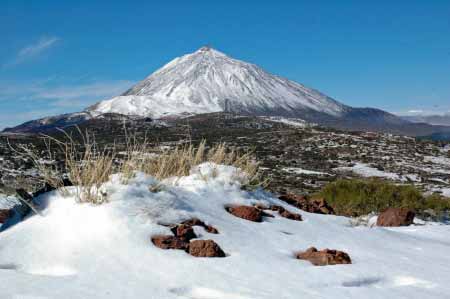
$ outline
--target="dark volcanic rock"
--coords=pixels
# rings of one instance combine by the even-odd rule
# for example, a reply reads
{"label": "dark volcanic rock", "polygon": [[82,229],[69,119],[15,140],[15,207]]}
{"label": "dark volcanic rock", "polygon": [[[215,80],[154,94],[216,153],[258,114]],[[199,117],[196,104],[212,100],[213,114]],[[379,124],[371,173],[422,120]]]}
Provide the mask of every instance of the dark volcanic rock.
{"label": "dark volcanic rock", "polygon": [[190,242],[188,251],[190,255],[197,257],[225,257],[225,253],[224,252],[219,246],[219,245],[212,240],[194,240]]}
{"label": "dark volcanic rock", "polygon": [[156,246],[162,249],[173,249],[188,250],[189,246],[189,242],[186,241],[179,238],[175,236],[163,235],[159,235],[157,236],[153,236],[151,239],[152,243]]}
{"label": "dark volcanic rock", "polygon": [[389,208],[381,213],[378,217],[377,222],[377,226],[385,226],[389,227],[400,226],[407,226],[412,224],[415,216],[415,212],[407,208]]}
{"label": "dark volcanic rock", "polygon": [[325,199],[321,198],[317,199],[311,199],[304,196],[297,195],[293,194],[284,194],[279,197],[279,199],[285,202],[303,210],[311,213],[326,214],[335,214],[334,209],[327,203]]}
{"label": "dark volcanic rock", "polygon": [[8,220],[7,219],[11,217],[12,213],[12,211],[8,209],[0,209],[0,224],[4,223]]}
{"label": "dark volcanic rock", "polygon": [[226,210],[233,215],[240,218],[255,222],[262,222],[263,218],[262,218],[265,214],[260,210],[252,206],[235,206],[231,207],[226,207]]}
{"label": "dark volcanic rock", "polygon": [[310,261],[313,265],[318,266],[332,265],[341,264],[352,264],[351,259],[347,253],[341,251],[326,249],[319,251],[314,247],[311,247],[304,252],[296,253],[296,258]]}

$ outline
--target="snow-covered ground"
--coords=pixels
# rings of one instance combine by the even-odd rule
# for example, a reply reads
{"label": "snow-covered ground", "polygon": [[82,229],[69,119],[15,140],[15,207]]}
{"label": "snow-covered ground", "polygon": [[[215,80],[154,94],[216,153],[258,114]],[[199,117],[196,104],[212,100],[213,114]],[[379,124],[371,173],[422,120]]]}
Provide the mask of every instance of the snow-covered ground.
{"label": "snow-covered ground", "polygon": [[15,205],[19,203],[19,202],[16,198],[12,196],[8,196],[6,195],[0,194],[0,209],[9,209],[13,207]]}
{"label": "snow-covered ground", "polygon": [[309,126],[314,126],[314,124],[308,123],[305,121],[301,119],[297,118],[276,117],[275,117],[264,117],[264,118],[274,122],[277,122],[292,126],[297,127],[303,128]]}
{"label": "snow-covered ground", "polygon": [[[276,298],[446,298],[450,292],[449,225],[430,225],[395,228],[350,227],[348,218],[307,213],[285,204],[264,191],[249,192],[241,190],[239,182],[243,180],[243,175],[232,167],[203,164],[192,171],[190,176],[166,180],[161,183],[162,191],[155,193],[149,192],[149,186],[157,183],[153,178],[140,174],[127,185],[122,185],[118,176],[113,177],[104,187],[110,199],[109,203],[98,206],[75,203],[74,197],[63,197],[55,192],[41,196],[40,201],[45,204],[44,217],[34,216],[0,234],[0,298],[189,298],[204,299],[235,298],[239,299]],[[161,222],[175,222],[196,216],[219,230],[217,235],[195,228],[197,235],[203,239],[214,239],[228,255],[224,258],[195,258],[181,251],[159,249],[149,241],[153,234],[170,234],[169,228],[157,224]],[[276,216],[261,223],[250,222],[233,216],[224,210],[224,205],[236,203],[249,205],[257,202],[279,204],[292,211],[302,213],[304,221],[298,222]],[[342,249],[351,256],[353,264],[319,267],[293,257],[294,252],[310,247]]]}
{"label": "snow-covered ground", "polygon": [[363,177],[373,177],[384,178],[392,180],[405,181],[420,181],[419,177],[415,174],[410,174],[400,175],[396,173],[389,172],[383,171],[366,164],[357,162],[354,166],[348,167],[339,167],[334,169],[337,171],[350,171]]}
{"label": "snow-covered ground", "polygon": [[296,173],[299,174],[316,175],[329,175],[328,173],[316,171],[303,169],[301,168],[293,167],[289,167],[287,168],[283,168],[283,171]]}
{"label": "snow-covered ground", "polygon": [[382,171],[363,163],[356,163],[354,166],[350,167],[340,167],[335,169],[335,170],[340,171],[351,171],[361,176],[366,177],[381,177],[396,180],[400,179],[400,177],[398,174],[389,172]]}

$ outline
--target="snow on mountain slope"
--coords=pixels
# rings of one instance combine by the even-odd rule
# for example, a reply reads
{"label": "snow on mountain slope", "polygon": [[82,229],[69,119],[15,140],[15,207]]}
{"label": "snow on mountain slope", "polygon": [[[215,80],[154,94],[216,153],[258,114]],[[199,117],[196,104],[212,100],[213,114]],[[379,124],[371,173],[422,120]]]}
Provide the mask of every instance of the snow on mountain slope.
{"label": "snow on mountain slope", "polygon": [[[162,192],[150,193],[148,186],[156,182],[153,178],[140,174],[127,185],[122,185],[116,175],[104,187],[111,202],[98,206],[75,203],[73,197],[62,197],[56,193],[43,194],[41,201],[48,202],[44,217],[34,216],[0,234],[0,298],[97,298],[214,299],[235,298],[239,299],[308,298],[446,298],[450,292],[450,243],[448,239],[450,227],[445,225],[429,225],[393,228],[350,227],[348,218],[307,213],[281,202],[270,194],[261,191],[251,192],[241,190],[239,180],[242,174],[232,167],[203,164],[194,169],[189,176],[162,181]],[[162,250],[150,243],[150,235],[170,233],[169,228],[156,224],[160,222],[176,222],[193,216],[197,217],[218,229],[220,234],[211,234],[202,229],[194,228],[201,239],[214,239],[227,254],[226,258],[195,258],[180,250]],[[257,202],[278,204],[303,215],[304,221],[300,222],[278,217],[265,219],[262,223],[250,222],[233,216],[224,210],[224,205],[235,203],[250,205]],[[350,254],[353,264],[316,267],[307,262],[294,259],[293,252],[310,247],[341,249]]]}
{"label": "snow on mountain slope", "polygon": [[315,90],[306,87],[300,84],[268,73],[255,65],[231,58],[220,52],[208,47],[203,47],[193,53],[185,55],[173,60],[130,89],[121,96],[100,102],[88,110],[98,114],[110,112],[145,116],[158,117],[170,114],[219,112],[220,111],[263,114],[292,115],[302,111],[310,110],[335,116],[341,115],[346,106]]}

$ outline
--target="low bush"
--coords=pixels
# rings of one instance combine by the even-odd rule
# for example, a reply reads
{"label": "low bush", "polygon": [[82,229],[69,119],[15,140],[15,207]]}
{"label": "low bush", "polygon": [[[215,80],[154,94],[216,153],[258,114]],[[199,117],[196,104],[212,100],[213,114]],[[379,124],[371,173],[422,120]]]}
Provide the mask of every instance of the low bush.
{"label": "low bush", "polygon": [[450,200],[439,195],[435,194],[427,197],[422,194],[422,192],[412,185],[397,185],[391,182],[379,179],[341,179],[326,185],[317,195],[326,199],[329,204],[333,207],[337,214],[349,216],[359,216],[368,214],[372,212],[379,212],[391,207],[404,207],[413,209],[418,212],[431,209],[438,213],[445,211],[450,209]]}

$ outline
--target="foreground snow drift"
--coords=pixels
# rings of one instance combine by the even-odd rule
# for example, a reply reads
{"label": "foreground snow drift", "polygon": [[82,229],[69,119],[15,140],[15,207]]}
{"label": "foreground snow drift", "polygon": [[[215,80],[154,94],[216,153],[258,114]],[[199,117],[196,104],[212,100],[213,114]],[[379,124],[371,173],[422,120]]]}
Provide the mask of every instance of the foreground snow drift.
{"label": "foreground snow drift", "polygon": [[[253,192],[242,191],[239,183],[243,178],[241,173],[232,167],[204,164],[193,170],[190,176],[170,179],[161,183],[157,193],[150,192],[149,187],[158,183],[152,178],[139,174],[127,185],[121,185],[118,175],[104,186],[111,202],[100,206],[76,203],[73,197],[62,197],[55,192],[43,195],[40,199],[46,207],[44,217],[34,216],[0,234],[0,298],[241,298],[445,298],[450,292],[449,226],[431,225],[388,229],[384,228],[350,227],[348,218],[311,214],[296,209],[261,191]],[[220,234],[208,234],[203,228],[195,227],[196,234],[202,239],[214,239],[227,254],[226,258],[195,258],[182,251],[158,249],[150,241],[150,236],[158,234],[170,234],[169,228],[158,224],[179,222],[194,216],[217,228]],[[303,215],[304,221],[300,222],[282,218],[277,214],[261,223],[255,223],[235,217],[224,210],[224,205],[236,203],[249,205],[256,203],[276,204]],[[294,251],[304,250],[310,246],[340,249],[350,254],[353,264],[319,267],[294,258]]]}

